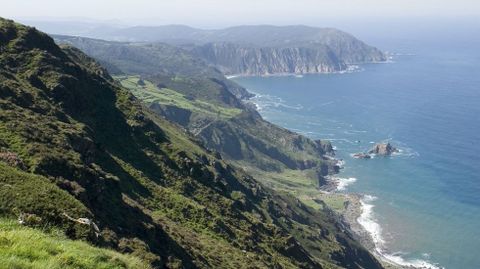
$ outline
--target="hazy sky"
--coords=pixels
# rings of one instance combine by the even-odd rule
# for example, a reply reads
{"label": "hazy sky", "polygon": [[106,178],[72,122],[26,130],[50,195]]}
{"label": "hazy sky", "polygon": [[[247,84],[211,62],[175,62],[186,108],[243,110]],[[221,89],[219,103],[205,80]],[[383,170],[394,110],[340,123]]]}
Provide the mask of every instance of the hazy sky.
{"label": "hazy sky", "polygon": [[53,18],[90,19],[122,22],[130,24],[170,24],[174,23],[208,27],[223,26],[238,24],[255,24],[259,23],[282,24],[324,24],[334,20],[338,20],[367,18],[371,19],[391,17],[392,18],[447,17],[451,18],[480,16],[480,0],[205,0],[199,1],[193,0],[76,0],[0,0],[0,16],[14,19],[43,18]]}

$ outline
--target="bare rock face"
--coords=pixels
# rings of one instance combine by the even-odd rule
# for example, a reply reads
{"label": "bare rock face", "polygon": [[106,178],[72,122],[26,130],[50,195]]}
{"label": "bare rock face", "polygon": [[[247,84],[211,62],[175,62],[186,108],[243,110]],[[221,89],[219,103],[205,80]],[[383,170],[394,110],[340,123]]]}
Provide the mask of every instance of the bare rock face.
{"label": "bare rock face", "polygon": [[225,74],[260,75],[285,74],[331,73],[347,69],[347,64],[337,57],[333,50],[325,45],[319,45],[315,48],[299,47],[263,47],[249,46],[230,43],[210,43],[194,48],[191,52],[196,56],[202,58],[213,65]]}
{"label": "bare rock face", "polygon": [[390,143],[378,143],[367,153],[370,154],[374,154],[382,156],[389,156],[394,153],[399,152],[399,150],[391,145]]}

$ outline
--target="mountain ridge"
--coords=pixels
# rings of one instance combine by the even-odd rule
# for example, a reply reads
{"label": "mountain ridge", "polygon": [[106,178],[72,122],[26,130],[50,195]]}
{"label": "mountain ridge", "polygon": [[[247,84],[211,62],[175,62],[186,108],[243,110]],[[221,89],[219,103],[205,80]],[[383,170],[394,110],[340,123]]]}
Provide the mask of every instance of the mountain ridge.
{"label": "mountain ridge", "polygon": [[296,74],[317,73],[328,73],[346,70],[348,65],[374,62],[382,62],[387,60],[386,55],[376,48],[370,46],[359,40],[352,35],[334,28],[323,28],[300,25],[288,26],[256,25],[231,27],[222,29],[205,30],[179,25],[172,25],[168,26],[146,27],[140,26],[122,29],[103,36],[106,39],[143,42],[163,42],[190,48],[194,55],[205,60],[222,71],[226,74],[257,75],[266,75],[292,73]]}
{"label": "mountain ridge", "polygon": [[352,65],[367,63],[383,62],[387,60],[387,55],[375,47],[370,46],[346,32],[333,28],[325,28],[300,25],[283,26],[263,25],[236,26],[222,29],[209,29],[205,30],[183,25],[169,25],[165,26],[141,26],[118,28],[107,30],[103,28],[99,31],[79,32],[80,36],[106,40],[139,43],[165,43],[186,49],[191,52],[193,56],[203,59],[213,67],[220,69],[225,75],[264,75],[287,74],[327,73],[345,71]]}

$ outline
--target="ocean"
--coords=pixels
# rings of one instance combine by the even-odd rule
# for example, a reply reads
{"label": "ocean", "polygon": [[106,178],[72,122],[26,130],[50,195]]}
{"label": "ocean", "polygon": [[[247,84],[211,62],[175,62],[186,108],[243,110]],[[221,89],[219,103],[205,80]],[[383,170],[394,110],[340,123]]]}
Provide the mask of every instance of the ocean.
{"label": "ocean", "polygon": [[[344,178],[340,191],[364,194],[364,212],[359,220],[375,237],[377,247],[385,257],[400,264],[422,266],[429,268],[480,269],[480,50],[478,44],[466,41],[422,42],[408,40],[401,42],[385,42],[385,46],[394,55],[390,63],[361,65],[357,71],[343,74],[327,74],[296,76],[248,77],[233,78],[238,83],[257,95],[253,100],[263,117],[274,123],[313,138],[330,140],[336,149],[337,158],[345,160],[345,167],[338,176]],[[350,154],[367,151],[376,142],[388,141],[401,150],[399,154],[387,158],[377,157],[369,160],[353,159]]]}

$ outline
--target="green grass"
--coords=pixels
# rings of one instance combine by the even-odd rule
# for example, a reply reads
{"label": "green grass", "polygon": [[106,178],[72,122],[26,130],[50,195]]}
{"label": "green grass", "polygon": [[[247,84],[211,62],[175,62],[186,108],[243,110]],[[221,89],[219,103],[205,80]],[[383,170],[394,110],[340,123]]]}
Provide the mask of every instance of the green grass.
{"label": "green grass", "polygon": [[340,214],[344,212],[346,208],[346,203],[349,199],[345,197],[345,194],[337,193],[322,193],[320,192],[316,194],[307,194],[299,196],[298,198],[307,205],[317,209],[323,208],[323,204],[316,202],[321,200],[331,209],[332,209]]}
{"label": "green grass", "polygon": [[140,260],[140,259],[130,255],[121,254],[115,251],[94,247],[84,242],[66,239],[60,232],[44,232],[35,229],[22,226],[15,221],[6,219],[0,219],[0,269],[29,268],[46,268],[50,269],[63,268],[95,268],[106,269],[129,268],[151,268]]}
{"label": "green grass", "polygon": [[220,118],[227,119],[234,117],[240,114],[243,110],[236,108],[229,108],[211,103],[201,100],[188,97],[174,90],[164,88],[160,89],[152,83],[144,79],[144,85],[139,84],[140,76],[115,76],[114,78],[121,83],[121,85],[128,89],[138,98],[148,104],[156,103],[166,105],[174,106],[198,113]]}
{"label": "green grass", "polygon": [[308,175],[308,171],[300,170],[285,169],[281,172],[259,172],[262,174],[258,174],[264,181],[270,183],[266,185],[272,186],[277,189],[289,190],[302,189],[307,189],[316,188],[318,185],[318,183]]}
{"label": "green grass", "polygon": [[[24,172],[8,166],[0,161],[0,213],[8,215],[17,215],[20,213],[30,213],[42,216],[44,223],[55,224],[67,227],[68,225],[61,216],[64,211],[73,216],[86,217],[90,217],[90,213],[86,207],[67,193],[66,191],[62,190],[52,183],[46,178],[42,176]],[[79,229],[77,235],[83,238],[84,229]]]}
{"label": "green grass", "polygon": [[258,169],[247,168],[247,171],[267,186],[275,190],[286,192],[293,195],[309,206],[316,209],[320,209],[324,206],[320,203],[315,202],[314,197],[319,193],[318,184],[311,176],[308,170],[300,170],[284,169],[280,172],[268,172]]}
{"label": "green grass", "polygon": [[296,197],[307,205],[315,209],[322,209],[324,206],[323,202],[330,208],[341,214],[345,209],[345,202],[347,201],[344,194],[336,193],[325,193],[318,190],[318,183],[314,178],[314,173],[310,170],[299,170],[285,169],[280,172],[268,172],[258,169],[246,168],[249,173],[253,175],[267,186],[275,190],[289,193]]}

